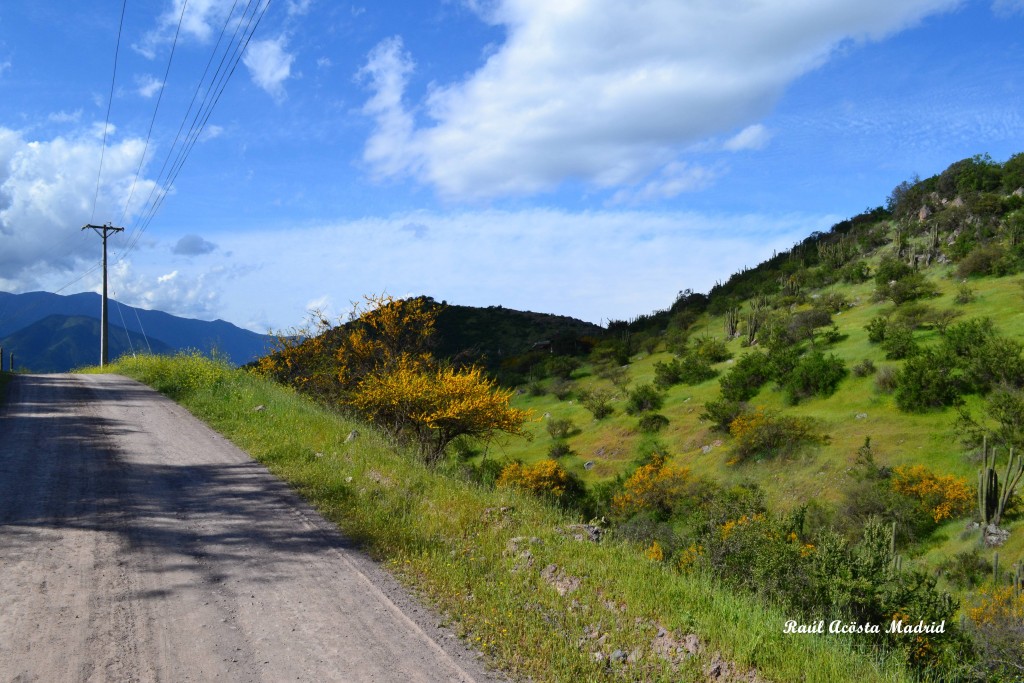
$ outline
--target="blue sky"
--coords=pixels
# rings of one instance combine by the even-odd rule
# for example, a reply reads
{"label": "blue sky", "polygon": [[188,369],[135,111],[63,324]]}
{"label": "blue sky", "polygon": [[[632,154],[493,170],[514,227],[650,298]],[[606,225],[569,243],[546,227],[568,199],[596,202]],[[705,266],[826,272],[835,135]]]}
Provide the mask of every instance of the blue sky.
{"label": "blue sky", "polygon": [[[174,140],[223,27],[233,33],[244,7],[262,11],[256,0],[127,0],[112,101],[110,91],[121,2],[14,2],[0,6],[0,291],[97,291],[99,239],[79,228],[87,222],[124,225],[126,232],[111,240],[111,292],[126,303],[192,317],[225,319],[261,332],[297,325],[314,306],[338,316],[365,293],[426,294],[455,303],[536,310],[607,322],[667,307],[682,288],[705,291],[716,281],[846,217],[882,203],[894,185],[919,173],[924,178],[965,157],[987,152],[999,162],[1024,149],[1024,0],[636,0],[456,0],[356,3],[322,0],[272,0],[218,103],[172,184],[160,170],[179,153]],[[166,195],[151,219],[144,218],[165,187]]]}

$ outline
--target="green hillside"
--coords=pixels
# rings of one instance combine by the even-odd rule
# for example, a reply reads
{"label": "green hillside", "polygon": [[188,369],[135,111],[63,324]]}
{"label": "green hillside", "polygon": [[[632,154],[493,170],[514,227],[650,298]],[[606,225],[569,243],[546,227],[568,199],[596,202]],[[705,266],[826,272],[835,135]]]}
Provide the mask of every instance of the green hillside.
{"label": "green hillside", "polygon": [[[980,445],[957,428],[959,413],[955,405],[901,411],[892,392],[879,389],[879,376],[902,369],[907,360],[893,360],[883,344],[870,343],[867,325],[874,319],[907,320],[913,342],[923,348],[939,346],[944,330],[969,320],[990,319],[999,335],[1017,346],[1024,340],[1024,282],[1019,273],[1024,262],[1023,157],[1019,154],[1003,167],[980,157],[959,162],[939,176],[897,188],[886,209],[877,209],[835,226],[827,233],[816,233],[790,251],[713,288],[708,298],[611,327],[630,347],[624,377],[615,377],[612,365],[591,360],[572,373],[570,386],[536,368],[537,382],[522,387],[514,404],[546,417],[532,426],[533,441],[512,440],[491,452],[490,457],[536,461],[547,457],[552,439],[545,426],[551,420],[572,420],[577,432],[563,440],[572,451],[559,462],[592,485],[627,474],[654,448],[662,449],[676,461],[730,485],[754,480],[764,489],[773,508],[785,511],[814,500],[825,515],[841,515],[859,449],[869,437],[875,460],[884,466],[919,464],[976,482]],[[790,344],[801,355],[816,349],[841,360],[847,372],[831,395],[806,398],[792,405],[781,382],[768,380],[746,403],[817,420],[831,441],[784,458],[765,457],[734,465],[732,438],[703,417],[705,403],[721,399],[720,381],[746,353],[766,348],[765,331],[748,344],[749,316],[760,304],[764,317],[783,327],[802,315],[823,311],[827,323],[813,331],[813,339]],[[657,411],[669,421],[657,434],[645,434],[624,408],[629,390],[656,380],[655,366],[686,356],[706,337],[720,341],[731,358],[710,365],[717,376],[691,385],[678,384],[663,390],[664,406]],[[875,279],[884,259],[910,265],[935,293],[895,303],[892,297],[882,298]],[[930,547],[915,548],[934,566],[947,553],[967,546],[959,537],[964,522],[950,522],[929,539]],[[603,389],[612,395],[613,415],[597,421],[579,399],[588,391]],[[967,412],[980,416],[987,399],[980,391],[964,391],[959,395]],[[1024,533],[1014,533],[1002,551],[1005,557],[1024,558]],[[868,359],[876,370],[859,377],[851,369]],[[726,334],[728,315],[736,315],[736,327]],[[1018,390],[1022,375],[1007,379]]]}
{"label": "green hillside", "polygon": [[[520,489],[609,528],[612,537],[643,551],[648,559],[681,576],[714,575],[726,586],[808,621],[835,619],[855,626],[898,621],[941,628],[910,638],[892,633],[859,641],[874,657],[899,661],[927,680],[1016,680],[1015,662],[1024,661],[1024,522],[1021,503],[1024,427],[1024,153],[1001,164],[981,155],[955,163],[939,175],[898,185],[883,206],[809,236],[793,248],[719,283],[706,295],[685,291],[668,309],[609,324],[600,334],[573,328],[557,343],[516,347],[494,340],[511,334],[494,319],[466,328],[484,336],[460,338],[459,327],[448,327],[439,365],[427,359],[429,330],[441,328],[433,300],[383,301],[355,323],[295,345],[286,356],[260,366],[273,377],[374,420],[400,443],[417,442],[428,462],[488,489]],[[514,389],[511,409],[532,412],[525,438],[494,433],[517,433],[516,413],[495,411],[495,428],[466,430],[466,415],[482,415],[484,403],[445,384],[445,361],[466,361],[458,349],[476,349],[467,360],[489,361],[494,376]],[[452,440],[448,453],[421,447],[444,430],[483,437]]]}

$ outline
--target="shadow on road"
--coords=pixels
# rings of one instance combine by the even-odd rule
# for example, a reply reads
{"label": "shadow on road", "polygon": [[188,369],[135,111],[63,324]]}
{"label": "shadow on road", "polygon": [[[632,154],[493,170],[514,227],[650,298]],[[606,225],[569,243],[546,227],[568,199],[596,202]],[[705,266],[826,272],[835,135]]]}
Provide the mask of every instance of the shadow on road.
{"label": "shadow on road", "polygon": [[[238,568],[251,565],[260,582],[270,583],[286,577],[293,565],[330,550],[352,546],[342,535],[323,523],[301,524],[296,520],[306,508],[287,487],[258,464],[201,426],[201,430],[167,417],[169,401],[127,379],[112,377],[93,384],[73,375],[25,375],[13,379],[5,406],[0,407],[0,552],[5,562],[16,561],[21,550],[34,542],[41,530],[83,530],[115,535],[128,553],[143,548],[162,558],[151,570],[165,572],[187,569],[192,581],[218,582]],[[175,589],[173,585],[156,592],[162,598]]]}

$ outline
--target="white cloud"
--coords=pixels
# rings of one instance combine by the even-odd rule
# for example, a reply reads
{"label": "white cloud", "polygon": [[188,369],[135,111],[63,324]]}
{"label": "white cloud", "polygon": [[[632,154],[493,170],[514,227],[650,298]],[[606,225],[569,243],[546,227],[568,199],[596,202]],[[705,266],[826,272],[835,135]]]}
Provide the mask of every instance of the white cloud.
{"label": "white cloud", "polygon": [[284,35],[274,39],[252,41],[247,48],[242,61],[248,69],[253,82],[276,99],[284,98],[285,93],[283,84],[291,74],[291,67],[295,59],[294,55],[287,52],[285,48],[288,42]]}
{"label": "white cloud", "polygon": [[163,82],[151,75],[147,75],[136,77],[137,88],[136,92],[141,96],[148,99],[156,95],[163,87]]}
{"label": "white cloud", "polygon": [[[420,211],[311,227],[290,227],[287,241],[274,229],[219,233],[203,236],[217,243],[223,258],[183,260],[162,243],[146,249],[144,259],[112,262],[111,289],[122,302],[188,317],[225,319],[261,332],[298,326],[311,308],[322,307],[331,315],[345,314],[348,303],[368,293],[425,294],[454,303],[483,306],[498,304],[512,308],[570,315],[595,322],[627,318],[671,305],[676,292],[687,287],[706,292],[717,280],[771,256],[773,251],[786,249],[815,230],[824,230],[839,220],[837,216],[796,214],[775,216],[610,210],[575,213],[548,208],[516,211],[478,210],[446,214]],[[43,283],[51,290],[63,284],[64,274],[51,274]],[[95,276],[81,285],[94,289],[99,285]],[[94,240],[88,242],[94,256],[99,252]],[[400,248],[414,242],[415,249]]]}
{"label": "white cloud", "polygon": [[110,278],[111,295],[128,305],[151,310],[158,310],[182,317],[205,319],[215,318],[220,308],[220,288],[224,266],[217,266],[204,273],[183,273],[177,270],[156,276],[139,269],[128,260],[112,264]]}
{"label": "white cloud", "polygon": [[[447,214],[420,212],[291,230],[286,242],[274,230],[211,235],[239,263],[262,264],[232,281],[219,284],[224,309],[216,315],[231,320],[269,319],[275,329],[300,324],[314,295],[332,302],[353,301],[368,293],[424,294],[466,305],[495,305],[570,315],[594,321],[626,318],[670,305],[676,292],[687,287],[705,291],[719,279],[771,256],[774,249],[785,249],[814,230],[826,229],[838,219],[831,216],[704,215],[684,212],[596,211],[576,214],[558,210],[536,209],[519,211],[470,211]],[[413,241],[416,230],[425,233],[413,250],[395,247]]]}
{"label": "white cloud", "polygon": [[141,42],[133,47],[145,56],[151,59],[155,57],[157,48],[173,39],[180,19],[181,23],[181,37],[193,39],[203,43],[209,42],[222,25],[234,5],[234,0],[172,0],[167,10],[159,17],[156,28],[144,36]]}
{"label": "white cloud", "polygon": [[1,76],[12,67],[12,63],[8,60],[0,62],[0,76]]}
{"label": "white cloud", "polygon": [[643,203],[673,198],[685,192],[699,191],[711,186],[726,170],[721,166],[712,168],[681,162],[673,162],[666,165],[655,178],[637,186],[620,190],[612,197],[612,203]]}
{"label": "white cloud", "polygon": [[288,16],[301,16],[307,14],[312,4],[312,0],[288,0]]}
{"label": "white cloud", "polygon": [[771,137],[771,133],[761,124],[755,124],[745,128],[737,134],[725,142],[723,146],[725,150],[736,152],[746,150],[758,150],[763,148],[767,143]]}
{"label": "white cloud", "polygon": [[199,138],[203,142],[215,139],[223,135],[225,131],[224,127],[217,125],[207,125],[203,130]]}
{"label": "white cloud", "polygon": [[429,122],[416,128],[402,98],[413,63],[397,38],[386,40],[371,51],[364,69],[374,93],[365,110],[378,124],[367,143],[364,157],[381,176],[409,175],[454,199],[537,193],[553,189],[567,179],[581,180],[603,189],[635,184],[676,159],[683,147],[752,123],[769,112],[788,84],[823,63],[836,47],[850,40],[878,40],[914,24],[927,15],[957,7],[963,0],[819,0],[750,0],[740,3],[699,3],[674,0],[600,0],[554,3],[547,0],[498,0],[478,8],[482,17],[505,28],[508,38],[477,71],[462,81],[433,87],[423,104]]}
{"label": "white cloud", "polygon": [[80,119],[83,111],[80,109],[72,112],[68,112],[62,111],[50,114],[48,120],[55,123],[77,123]]}
{"label": "white cloud", "polygon": [[997,16],[1008,17],[1016,14],[1020,14],[1024,13],[1024,0],[993,0],[992,9]]}
{"label": "white cloud", "polygon": [[[63,278],[80,267],[83,261],[94,261],[99,251],[95,236],[79,229],[88,222],[103,223],[119,219],[127,200],[143,148],[143,140],[131,139],[108,143],[103,162],[103,172],[94,215],[93,209],[100,155],[100,138],[104,126],[100,125],[77,137],[58,137],[48,140],[29,140],[20,132],[0,127],[0,232],[3,236],[3,247],[0,251],[1,284],[8,289],[23,291],[35,287],[43,278],[56,272]],[[153,187],[152,182],[143,178],[136,189],[130,216]]]}
{"label": "white cloud", "polygon": [[371,51],[367,63],[359,73],[359,77],[368,80],[375,93],[365,104],[363,111],[376,119],[376,129],[366,143],[364,158],[380,176],[396,175],[409,168],[412,163],[411,145],[414,126],[413,118],[401,102],[408,78],[415,67],[405,52],[400,38],[395,37],[381,42]]}

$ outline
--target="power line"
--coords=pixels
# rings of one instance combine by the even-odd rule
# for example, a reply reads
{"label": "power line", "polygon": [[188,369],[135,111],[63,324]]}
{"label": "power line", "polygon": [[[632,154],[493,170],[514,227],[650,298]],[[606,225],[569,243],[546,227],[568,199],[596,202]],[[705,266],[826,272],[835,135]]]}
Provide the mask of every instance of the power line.
{"label": "power line", "polygon": [[111,110],[115,88],[118,58],[126,8],[127,0],[123,0],[121,13],[115,50],[113,71],[103,132],[100,161],[92,210],[90,221],[94,219],[100,189],[103,164]]}
{"label": "power line", "polygon": [[[205,93],[180,146],[174,156],[174,148],[182,138],[181,133],[192,109],[190,104],[174,141],[169,149],[156,182],[143,208],[136,217],[127,246],[116,258],[121,261],[135,248],[161,206],[203,131],[254,34],[270,6],[272,0],[249,0],[223,53],[217,68],[210,80]],[[237,0],[226,18],[216,47],[193,97],[192,104],[202,87],[210,64],[215,56],[233,16],[235,8],[238,4]]]}
{"label": "power line", "polygon": [[[237,21],[234,33],[228,42],[184,137],[184,141],[173,156],[174,148],[182,138],[181,133],[203,84],[240,1],[235,1],[221,29],[220,35],[180,126],[149,197],[136,217],[124,248],[114,257],[117,262],[123,261],[136,246],[158,211],[203,131],[252,38],[270,7],[272,0],[249,0]],[[114,60],[114,69],[104,131],[104,139],[93,209],[93,216],[97,205],[109,120],[116,83],[116,71],[127,1],[123,1]],[[102,264],[97,263],[56,290],[56,295],[101,269]],[[144,152],[122,215],[126,216],[145,158]],[[152,120],[146,145],[148,149],[153,126]],[[178,25],[179,32],[184,11],[184,4]],[[160,94],[167,86],[167,73]],[[169,58],[167,72],[171,68]]]}
{"label": "power line", "polygon": [[144,147],[130,190],[121,218],[118,222],[122,222],[127,212],[137,184],[145,159],[151,139],[154,126],[169,76],[185,12],[188,5],[188,0],[183,2],[165,71],[164,76],[150,122]]}

